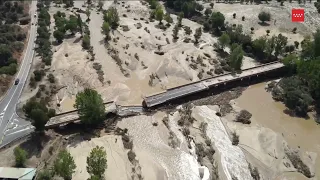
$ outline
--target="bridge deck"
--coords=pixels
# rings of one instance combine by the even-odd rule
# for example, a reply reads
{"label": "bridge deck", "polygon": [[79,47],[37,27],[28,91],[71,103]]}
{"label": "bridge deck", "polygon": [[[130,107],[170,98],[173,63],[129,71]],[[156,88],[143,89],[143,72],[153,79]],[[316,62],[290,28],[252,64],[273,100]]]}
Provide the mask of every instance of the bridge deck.
{"label": "bridge deck", "polygon": [[[69,113],[64,113],[51,118],[50,119],[45,126],[47,127],[51,127],[60,125],[61,124],[73,122],[79,120],[78,112],[77,111],[73,111]],[[107,113],[111,112],[115,112],[117,108],[116,107],[115,103],[105,103],[105,112]]]}
{"label": "bridge deck", "polygon": [[167,90],[168,91],[164,92],[154,95],[146,97],[144,101],[146,102],[147,107],[151,107],[179,97],[183,97],[183,96],[191,94],[208,89],[210,87],[215,86],[219,84],[239,79],[256,75],[278,69],[283,67],[284,65],[280,62],[275,62],[267,64],[256,67],[243,70],[241,74],[234,75],[230,73],[210,78],[200,81],[185,85]]}

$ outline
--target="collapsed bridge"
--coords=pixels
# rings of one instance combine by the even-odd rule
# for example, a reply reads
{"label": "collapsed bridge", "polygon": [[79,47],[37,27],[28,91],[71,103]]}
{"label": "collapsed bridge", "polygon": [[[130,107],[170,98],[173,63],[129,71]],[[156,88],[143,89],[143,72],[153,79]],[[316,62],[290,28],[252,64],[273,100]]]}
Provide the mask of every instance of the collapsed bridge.
{"label": "collapsed bridge", "polygon": [[157,94],[145,97],[143,103],[143,107],[150,108],[155,107],[168,102],[200,92],[210,89],[217,88],[222,85],[223,86],[229,85],[238,81],[249,80],[253,77],[259,77],[259,75],[273,75],[272,73],[283,69],[284,65],[280,62],[276,61],[278,62],[274,62],[242,70],[242,74],[235,74],[229,73],[209,78],[200,81],[169,89],[164,92]]}

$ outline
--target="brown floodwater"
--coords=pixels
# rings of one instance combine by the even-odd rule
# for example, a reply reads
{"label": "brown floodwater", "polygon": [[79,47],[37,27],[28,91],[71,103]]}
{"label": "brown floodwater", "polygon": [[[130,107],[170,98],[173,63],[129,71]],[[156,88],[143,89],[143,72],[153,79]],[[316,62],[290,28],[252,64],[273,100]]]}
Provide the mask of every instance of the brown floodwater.
{"label": "brown floodwater", "polygon": [[[245,109],[252,113],[253,117],[253,123],[259,124],[283,135],[285,139],[291,147],[298,147],[305,151],[314,152],[320,155],[320,127],[315,121],[311,114],[309,119],[300,118],[296,117],[292,117],[284,113],[284,110],[287,108],[280,102],[275,102],[272,98],[271,93],[267,92],[265,88],[266,83],[261,83],[256,85],[251,86],[243,92],[242,96],[241,96],[236,100],[238,104],[241,108]],[[319,156],[316,161],[316,166],[315,170],[317,179],[320,179],[320,161]],[[297,173],[290,174],[292,175],[285,176],[290,179],[305,179]]]}

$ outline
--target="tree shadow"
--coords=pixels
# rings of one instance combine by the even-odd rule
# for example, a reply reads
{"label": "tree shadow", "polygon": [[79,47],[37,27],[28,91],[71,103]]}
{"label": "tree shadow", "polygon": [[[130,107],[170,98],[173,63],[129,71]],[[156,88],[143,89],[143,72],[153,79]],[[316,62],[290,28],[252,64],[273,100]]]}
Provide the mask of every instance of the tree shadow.
{"label": "tree shadow", "polygon": [[270,24],[266,22],[258,22],[259,25],[264,26],[270,26]]}
{"label": "tree shadow", "polygon": [[73,42],[73,43],[77,43],[80,42],[81,38],[82,37],[80,37],[76,38]]}
{"label": "tree shadow", "polygon": [[228,57],[229,55],[230,54],[226,52],[222,49],[214,49],[215,52],[217,52],[217,55],[222,58],[223,58],[223,59]]}
{"label": "tree shadow", "polygon": [[308,115],[304,116],[300,116],[296,114],[293,110],[287,109],[286,109],[282,111],[284,112],[282,113],[289,115],[291,117],[302,118],[306,120],[310,120],[310,116]]}
{"label": "tree shadow", "polygon": [[27,153],[27,157],[28,159],[32,157],[32,156],[36,156],[38,159],[41,155],[41,153],[46,144],[50,141],[51,137],[45,134],[43,134],[33,133],[28,140],[27,140],[21,144],[20,143],[20,147],[26,151]]}
{"label": "tree shadow", "polygon": [[53,41],[52,44],[54,46],[58,46],[62,44],[63,42],[64,41],[59,42],[57,41]]}
{"label": "tree shadow", "polygon": [[65,35],[64,39],[70,39],[75,37],[75,33],[72,33]]}

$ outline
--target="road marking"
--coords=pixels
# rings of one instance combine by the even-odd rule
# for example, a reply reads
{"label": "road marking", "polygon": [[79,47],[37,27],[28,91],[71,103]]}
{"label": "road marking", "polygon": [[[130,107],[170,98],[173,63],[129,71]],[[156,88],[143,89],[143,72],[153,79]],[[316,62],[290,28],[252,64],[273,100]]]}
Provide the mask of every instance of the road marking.
{"label": "road marking", "polygon": [[[15,77],[19,78],[21,73],[22,73],[22,78],[26,71],[27,68],[29,73],[29,71],[31,66],[28,68],[24,67],[26,66],[30,63],[26,61],[28,60],[26,59],[30,58],[30,56],[28,56],[30,47],[30,45],[31,47],[33,42],[34,44],[34,39],[30,39],[33,37],[35,31],[33,30],[32,29],[34,29],[33,26],[31,26],[31,31],[28,42],[29,41],[26,52],[24,58],[22,62],[23,62],[20,68],[17,76]],[[7,108],[11,102],[16,92],[16,91],[19,87],[19,85],[17,85],[11,97],[3,111],[6,111]],[[23,79],[22,84],[23,85],[19,93],[19,98],[25,84],[25,80],[24,81]],[[31,60],[32,59],[34,54],[34,50],[32,48],[31,53]],[[27,77],[24,78],[26,79]],[[31,61],[32,63],[32,60]]]}
{"label": "road marking", "polygon": [[34,128],[29,126],[26,128],[22,129],[18,131],[16,131],[5,135],[7,136],[18,133],[24,131],[31,129],[32,129]]}
{"label": "road marking", "polygon": [[10,117],[8,122],[5,127],[3,132],[3,136],[5,136],[5,134],[7,127],[10,122],[10,121],[14,115],[13,113],[11,117]]}

